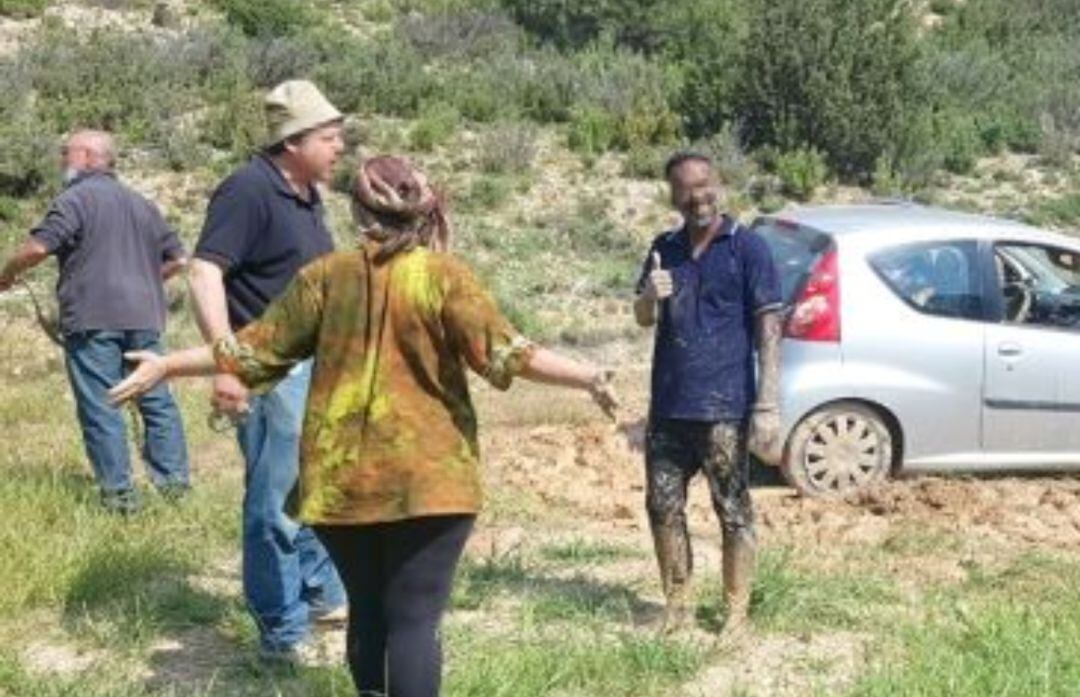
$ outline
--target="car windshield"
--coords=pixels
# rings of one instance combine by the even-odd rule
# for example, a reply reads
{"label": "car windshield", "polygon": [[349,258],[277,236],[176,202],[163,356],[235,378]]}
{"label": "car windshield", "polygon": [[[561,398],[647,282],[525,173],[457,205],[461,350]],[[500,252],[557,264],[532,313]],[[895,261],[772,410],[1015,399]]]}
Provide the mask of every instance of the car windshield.
{"label": "car windshield", "polygon": [[791,222],[774,219],[760,218],[753,225],[753,230],[762,236],[768,245],[780,273],[784,302],[789,305],[804,284],[818,261],[832,245],[831,237],[821,232]]}
{"label": "car windshield", "polygon": [[1049,259],[1046,250],[1039,247],[1029,246],[999,246],[996,252],[1027,274],[1033,287],[1038,290],[1051,293],[1061,293],[1069,290],[1071,286],[1069,282],[1062,278],[1062,274]]}

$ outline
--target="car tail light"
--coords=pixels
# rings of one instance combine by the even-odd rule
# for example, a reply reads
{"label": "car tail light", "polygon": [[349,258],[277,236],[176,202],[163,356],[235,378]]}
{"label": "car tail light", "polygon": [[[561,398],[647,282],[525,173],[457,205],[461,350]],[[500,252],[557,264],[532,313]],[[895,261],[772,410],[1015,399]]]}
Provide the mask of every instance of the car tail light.
{"label": "car tail light", "polygon": [[840,284],[838,256],[834,248],[826,253],[815,265],[805,286],[796,300],[786,328],[785,336],[798,340],[825,342],[839,342],[841,333],[840,298]]}

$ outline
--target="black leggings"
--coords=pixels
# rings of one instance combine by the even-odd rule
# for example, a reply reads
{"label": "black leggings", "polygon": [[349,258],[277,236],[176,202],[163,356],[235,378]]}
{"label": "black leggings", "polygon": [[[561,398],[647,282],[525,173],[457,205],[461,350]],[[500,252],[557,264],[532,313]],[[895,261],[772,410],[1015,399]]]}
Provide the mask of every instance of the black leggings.
{"label": "black leggings", "polygon": [[442,653],[438,630],[442,614],[448,601],[455,568],[473,525],[474,515],[455,515],[416,518],[390,523],[341,526],[316,526],[315,531],[329,553],[344,583],[350,606],[347,640],[347,660],[357,689],[362,697],[436,697],[440,690]]}

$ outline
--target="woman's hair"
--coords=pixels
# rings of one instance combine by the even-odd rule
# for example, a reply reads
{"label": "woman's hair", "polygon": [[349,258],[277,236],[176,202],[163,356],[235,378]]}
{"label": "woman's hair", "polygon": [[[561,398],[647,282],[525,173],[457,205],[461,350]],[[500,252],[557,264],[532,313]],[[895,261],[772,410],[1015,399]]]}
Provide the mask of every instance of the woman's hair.
{"label": "woman's hair", "polygon": [[399,252],[411,250],[418,246],[425,246],[437,251],[445,251],[449,245],[450,231],[443,197],[431,187],[421,172],[413,168],[406,160],[391,156],[379,156],[366,160],[361,164],[353,194],[353,214],[362,234],[383,243],[375,259],[378,264],[387,261]]}

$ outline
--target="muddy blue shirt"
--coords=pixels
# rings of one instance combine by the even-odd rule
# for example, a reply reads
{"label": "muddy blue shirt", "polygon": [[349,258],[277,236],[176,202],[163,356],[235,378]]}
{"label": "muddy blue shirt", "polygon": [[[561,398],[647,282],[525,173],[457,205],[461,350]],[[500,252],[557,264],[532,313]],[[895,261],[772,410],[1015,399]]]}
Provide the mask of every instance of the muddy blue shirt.
{"label": "muddy blue shirt", "polygon": [[282,292],[300,268],[312,260],[333,250],[333,239],[324,221],[324,208],[317,189],[312,186],[307,197],[298,196],[276,165],[267,156],[257,155],[250,162],[223,181],[212,196],[203,229],[195,250],[195,257],[217,264],[223,271],[230,323],[233,329],[239,329],[261,316],[267,305]]}
{"label": "muddy blue shirt", "polygon": [[653,251],[660,253],[662,268],[672,273],[674,294],[660,303],[652,372],[651,419],[675,419],[708,422],[744,420],[755,398],[754,315],[782,306],[779,277],[767,245],[760,236],[726,217],[721,230],[697,260],[693,258],[688,231],[684,228],[658,235],[646,256],[637,288],[642,293],[650,270]]}
{"label": "muddy blue shirt", "polygon": [[184,249],[176,234],[166,223],[155,205],[118,181],[111,172],[89,172],[78,175],[52,202],[43,220],[30,233],[57,259],[59,268],[57,287],[60,312],[60,328],[66,334],[97,330],[163,330],[167,310],[162,277],[163,262],[184,257]]}

